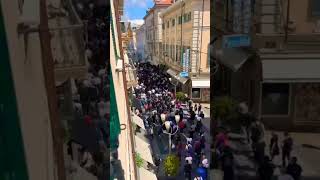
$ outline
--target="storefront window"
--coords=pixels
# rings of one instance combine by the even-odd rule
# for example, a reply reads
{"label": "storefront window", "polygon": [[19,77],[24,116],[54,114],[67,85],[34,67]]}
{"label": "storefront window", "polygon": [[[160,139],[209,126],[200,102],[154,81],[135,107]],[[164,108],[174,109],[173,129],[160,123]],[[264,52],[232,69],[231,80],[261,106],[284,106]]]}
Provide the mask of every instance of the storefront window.
{"label": "storefront window", "polygon": [[265,115],[288,115],[289,113],[289,84],[271,83],[264,83],[262,86],[262,114]]}
{"label": "storefront window", "polygon": [[201,88],[192,88],[192,98],[195,99],[200,99],[201,98],[200,89]]}

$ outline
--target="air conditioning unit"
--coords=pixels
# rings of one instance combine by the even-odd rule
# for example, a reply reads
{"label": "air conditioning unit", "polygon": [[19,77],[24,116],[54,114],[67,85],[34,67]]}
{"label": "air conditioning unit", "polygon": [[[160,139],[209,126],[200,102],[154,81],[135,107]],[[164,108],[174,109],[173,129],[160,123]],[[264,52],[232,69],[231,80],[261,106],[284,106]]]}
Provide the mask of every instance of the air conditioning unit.
{"label": "air conditioning unit", "polygon": [[123,67],[123,60],[121,59],[119,59],[116,64],[116,68],[115,71],[118,72],[122,72],[124,68]]}

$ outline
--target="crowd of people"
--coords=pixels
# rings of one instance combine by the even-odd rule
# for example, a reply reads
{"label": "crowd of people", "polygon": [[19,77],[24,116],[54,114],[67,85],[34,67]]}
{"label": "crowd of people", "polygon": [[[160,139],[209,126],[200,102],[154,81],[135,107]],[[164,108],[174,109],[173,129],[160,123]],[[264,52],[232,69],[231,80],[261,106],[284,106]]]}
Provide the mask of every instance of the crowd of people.
{"label": "crowd of people", "polygon": [[[257,169],[257,173],[260,179],[261,180],[270,180],[274,179],[275,175],[275,169],[279,167],[281,175],[277,176],[278,180],[301,180],[302,167],[297,163],[297,157],[291,155],[293,148],[293,139],[288,132],[284,132],[283,140],[280,146],[279,137],[277,133],[273,132],[270,140],[269,147],[269,152],[267,152],[266,141],[265,143],[266,136],[265,129],[263,123],[259,120],[247,114],[243,114],[239,117],[245,120],[245,126],[247,138],[247,143],[250,144],[254,155],[254,160],[258,167]],[[222,165],[220,166],[224,172],[224,180],[234,180],[235,176],[234,165],[235,167],[234,155],[233,151],[230,147],[228,135],[228,131],[222,129],[218,134],[215,139],[215,145],[217,164]],[[281,154],[282,158],[282,164],[280,165],[275,163],[275,158]]]}
{"label": "crowd of people", "polygon": [[[99,150],[95,151],[83,144],[81,149],[79,149],[80,159],[80,166],[86,169],[86,170],[100,179],[104,179],[109,176],[108,168],[109,164],[108,160],[107,149],[109,145],[108,139],[109,135],[107,122],[109,118],[109,105],[110,101],[109,92],[109,77],[110,67],[107,61],[108,55],[107,43],[109,43],[108,36],[108,7],[97,5],[94,1],[90,0],[88,1],[78,2],[74,2],[77,12],[80,16],[83,22],[86,22],[88,28],[84,28],[83,40],[86,48],[85,55],[89,65],[86,78],[82,79],[76,79],[75,82],[77,90],[74,95],[73,102],[76,120],[84,121],[83,123],[89,128],[95,129],[96,135],[98,138],[97,146],[99,146]],[[72,142],[69,142],[68,153],[72,156]],[[78,157],[71,157],[74,159]]]}
{"label": "crowd of people", "polygon": [[[141,63],[137,65],[138,85],[134,88],[133,97],[139,102],[134,111],[139,116],[143,118],[147,115],[145,119],[145,125],[149,132],[151,139],[155,136],[162,137],[167,135],[163,134],[171,134],[171,146],[169,151],[174,153],[181,159],[185,160],[182,164],[184,167],[185,178],[190,179],[193,177],[196,179],[207,179],[207,170],[209,167],[209,162],[204,152],[206,139],[204,133],[202,122],[204,115],[202,107],[200,104],[196,104],[189,100],[190,101],[183,102],[175,98],[173,87],[170,81],[168,74],[165,73],[164,69],[159,66],[155,66],[148,63]],[[201,175],[193,170],[199,168],[205,169],[205,173]],[[160,159],[156,159],[156,162],[160,162]],[[194,176],[198,174],[200,176]]]}

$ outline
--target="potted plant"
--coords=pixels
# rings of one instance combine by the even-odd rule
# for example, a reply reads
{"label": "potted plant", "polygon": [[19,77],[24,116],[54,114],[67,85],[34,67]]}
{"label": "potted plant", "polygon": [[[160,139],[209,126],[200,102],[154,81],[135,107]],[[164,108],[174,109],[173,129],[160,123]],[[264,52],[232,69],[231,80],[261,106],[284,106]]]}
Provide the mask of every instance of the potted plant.
{"label": "potted plant", "polygon": [[142,167],[144,163],[144,161],[141,157],[139,153],[136,153],[135,160],[136,164],[138,168]]}
{"label": "potted plant", "polygon": [[166,175],[173,177],[171,176],[176,176],[178,172],[180,164],[180,161],[177,155],[171,154],[169,155],[168,155],[164,161],[164,167]]}

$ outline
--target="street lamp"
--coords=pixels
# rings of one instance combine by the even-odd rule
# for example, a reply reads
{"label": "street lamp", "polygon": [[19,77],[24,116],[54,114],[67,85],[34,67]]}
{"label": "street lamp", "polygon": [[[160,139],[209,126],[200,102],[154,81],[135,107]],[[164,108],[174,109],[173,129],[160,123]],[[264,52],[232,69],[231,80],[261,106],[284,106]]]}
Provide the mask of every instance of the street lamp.
{"label": "street lamp", "polygon": [[[166,129],[167,130],[162,132],[169,135],[169,154],[171,154],[172,143],[171,140],[171,136],[176,134],[178,131],[178,125],[176,131],[172,133],[170,132],[172,128],[171,127],[171,122],[169,121],[165,121],[164,124]],[[179,122],[180,118],[180,116],[178,121],[177,119],[175,120]]]}
{"label": "street lamp", "polygon": [[174,85],[174,95],[176,98],[176,84],[174,84],[172,82],[172,78],[169,78],[169,82],[170,81],[172,85]]}

